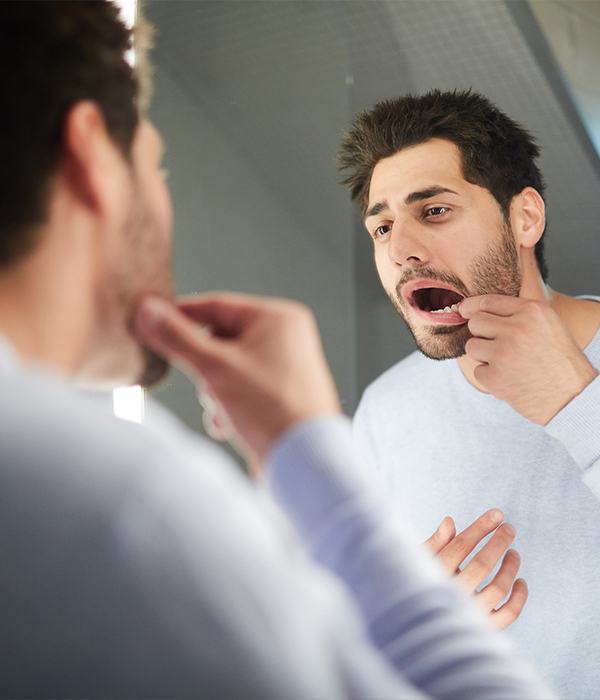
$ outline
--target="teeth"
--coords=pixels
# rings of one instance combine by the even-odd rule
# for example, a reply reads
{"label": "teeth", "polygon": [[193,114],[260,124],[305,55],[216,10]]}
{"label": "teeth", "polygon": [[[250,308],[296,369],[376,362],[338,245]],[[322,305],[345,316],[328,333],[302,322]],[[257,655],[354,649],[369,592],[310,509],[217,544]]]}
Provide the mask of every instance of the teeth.
{"label": "teeth", "polygon": [[431,313],[438,313],[436,314],[445,313],[457,313],[458,311],[458,304],[456,303],[450,307],[446,307],[442,309],[432,310],[431,309]]}

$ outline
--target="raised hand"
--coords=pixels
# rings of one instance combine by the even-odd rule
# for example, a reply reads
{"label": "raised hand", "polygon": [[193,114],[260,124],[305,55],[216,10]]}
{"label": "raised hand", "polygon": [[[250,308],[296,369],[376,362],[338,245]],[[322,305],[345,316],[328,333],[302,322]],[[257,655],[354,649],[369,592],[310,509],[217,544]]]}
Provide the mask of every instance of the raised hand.
{"label": "raised hand", "polygon": [[468,322],[469,329],[473,337],[466,342],[465,355],[478,364],[474,371],[475,381],[497,398],[505,401],[526,418],[540,425],[545,425],[567,404],[589,384],[594,380],[598,373],[577,345],[557,314],[547,302],[499,295],[487,295],[465,299],[459,306],[460,313]]}
{"label": "raised hand", "polygon": [[[436,557],[449,575],[455,575],[458,583],[474,594],[476,600],[491,617],[492,624],[501,629],[506,628],[519,617],[527,600],[528,594],[527,585],[523,579],[515,579],[520,566],[520,557],[516,550],[508,549],[515,536],[514,527],[503,522],[503,513],[496,508],[486,512],[458,535],[452,517],[445,517],[438,528],[424,544]],[[492,536],[476,555],[461,569],[461,566],[482,540],[493,532]],[[502,558],[502,563],[493,580],[483,588],[479,588]],[[508,595],[507,601],[500,605]]]}
{"label": "raised hand", "polygon": [[302,420],[339,413],[340,407],[335,386],[325,359],[314,317],[308,308],[296,302],[230,293],[220,293],[180,299],[176,306],[154,297],[143,301],[138,312],[135,326],[140,339],[158,353],[192,373],[203,401],[209,408],[208,425],[218,437],[230,439],[247,459],[252,469],[259,469],[271,445],[286,430]]}

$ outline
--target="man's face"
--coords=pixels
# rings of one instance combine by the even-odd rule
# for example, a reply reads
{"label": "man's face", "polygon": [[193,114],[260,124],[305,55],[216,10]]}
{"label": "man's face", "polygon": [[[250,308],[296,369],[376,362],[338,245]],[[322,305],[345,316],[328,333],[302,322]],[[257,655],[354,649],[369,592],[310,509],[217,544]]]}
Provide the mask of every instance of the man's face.
{"label": "man's face", "polygon": [[93,363],[85,369],[87,375],[114,384],[138,383],[147,386],[157,383],[166,374],[168,367],[166,362],[139,344],[133,333],[133,318],[140,299],[147,294],[155,294],[171,300],[174,296],[171,269],[171,244],[172,214],[170,197],[161,168],[163,145],[157,130],[145,120],[137,128],[132,148],[131,163],[124,163],[122,205],[118,223],[103,250],[104,261],[99,293],[100,325],[96,357]]}
{"label": "man's face", "polygon": [[375,260],[380,279],[390,299],[408,326],[421,352],[434,360],[463,356],[465,343],[471,337],[466,324],[455,307],[464,297],[492,293],[518,296],[521,284],[519,258],[513,235],[496,200],[487,189],[467,182],[463,176],[459,149],[450,141],[433,139],[379,161],[372,174],[365,224],[374,242]]}

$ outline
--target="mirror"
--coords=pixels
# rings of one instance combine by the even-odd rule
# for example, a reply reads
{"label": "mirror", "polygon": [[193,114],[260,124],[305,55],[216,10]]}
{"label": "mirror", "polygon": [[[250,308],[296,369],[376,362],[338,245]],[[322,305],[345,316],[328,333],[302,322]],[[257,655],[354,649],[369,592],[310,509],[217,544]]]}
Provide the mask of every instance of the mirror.
{"label": "mirror", "polygon": [[[381,288],[372,260],[372,244],[335,168],[335,156],[341,139],[353,116],[381,99],[431,89],[475,89],[532,132],[543,150],[539,165],[547,183],[547,257],[552,288],[571,295],[596,292],[600,251],[597,222],[600,169],[596,149],[600,114],[598,66],[600,24],[599,3],[545,0],[538,2],[396,0],[371,2],[271,1],[185,2],[152,0],[144,8],[158,32],[155,62],[155,94],[151,115],[165,139],[176,216],[174,258],[177,288],[181,292],[227,289],[300,298],[314,309],[346,412],[352,414],[365,387],[387,368],[414,350],[413,341]],[[553,631],[558,647],[544,646],[545,630],[558,623],[543,610],[551,598],[533,599],[515,635],[525,653],[545,658],[546,672],[555,673],[558,690],[571,697],[572,683],[553,660],[555,654],[564,667],[574,667],[580,689],[600,688],[598,671],[574,661],[586,637],[576,624],[566,632],[567,619],[579,613],[566,602],[555,603],[565,616],[564,631]],[[515,484],[514,499],[506,506],[523,532],[523,559],[530,568],[547,548],[540,532],[551,525],[523,524],[521,515],[539,506],[540,493],[521,493]],[[199,426],[199,408],[187,383],[176,374],[156,394],[195,429]],[[576,489],[592,522],[600,523],[600,507],[576,476]],[[558,557],[571,550],[579,534],[567,531],[559,542]],[[440,519],[448,485],[432,477],[431,489],[440,499]],[[473,499],[473,517],[494,504]],[[471,485],[466,470],[455,489],[468,491]],[[583,613],[588,629],[598,628],[591,610]],[[538,571],[532,575],[538,589],[548,584]],[[399,500],[399,508],[418,510],[418,504]],[[472,478],[477,480],[477,460],[471,460]],[[572,656],[563,660],[561,643]],[[494,500],[496,493],[491,487],[485,498]]]}
{"label": "mirror", "polygon": [[[553,287],[569,294],[595,290],[598,243],[595,211],[600,174],[599,163],[551,49],[535,17],[552,15],[545,28],[566,31],[564,3],[541,1],[533,14],[525,2],[382,1],[372,2],[152,1],[145,4],[146,17],[157,27],[154,98],[151,115],[167,143],[166,162],[176,211],[174,261],[177,286],[180,292],[226,289],[288,296],[302,300],[314,309],[346,411],[352,413],[366,385],[387,368],[414,349],[413,341],[382,291],[372,262],[371,243],[336,171],[335,156],[341,138],[353,115],[382,98],[430,89],[472,88],[481,91],[513,118],[529,127],[542,145],[541,167],[548,184],[548,218],[547,253]],[[184,382],[175,375],[157,394],[192,426],[198,426],[198,409]],[[599,50],[584,37],[581,49],[589,62]],[[593,3],[567,3],[588,10]],[[579,20],[589,34],[589,21]]]}

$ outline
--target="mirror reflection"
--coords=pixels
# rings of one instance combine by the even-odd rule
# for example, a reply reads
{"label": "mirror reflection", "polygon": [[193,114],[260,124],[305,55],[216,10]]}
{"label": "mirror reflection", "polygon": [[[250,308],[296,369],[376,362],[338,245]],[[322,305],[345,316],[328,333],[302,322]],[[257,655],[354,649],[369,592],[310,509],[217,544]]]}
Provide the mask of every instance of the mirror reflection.
{"label": "mirror reflection", "polygon": [[[577,359],[581,392],[600,363],[600,313],[595,294],[599,248],[595,213],[600,174],[596,149],[600,109],[597,71],[600,19],[597,2],[384,2],[153,2],[146,4],[146,14],[158,31],[152,116],[169,144],[166,159],[176,212],[175,275],[180,292],[228,289],[298,298],[314,309],[346,413],[358,411],[355,427],[358,444],[374,480],[383,478],[422,537],[451,570],[462,569],[462,578],[493,615],[501,600],[510,604],[496,620],[565,697],[593,698],[600,688],[600,666],[588,651],[598,646],[599,490],[587,420],[594,409],[583,390],[578,403],[571,392],[556,410],[557,383],[548,384],[546,369],[567,346]],[[346,172],[339,173],[336,158],[356,116],[382,100],[433,91],[455,97],[433,101],[426,108],[448,113],[449,135],[409,135],[382,156],[375,145],[362,194],[354,204],[340,181],[354,172],[359,149],[346,148]],[[516,345],[516,327],[480,329],[486,342],[504,332],[523,383],[512,392],[472,367],[486,358],[486,344],[478,345],[472,365],[459,361],[466,347],[457,304],[473,294],[519,294],[547,301],[554,315],[541,321],[520,306],[493,309],[498,318],[518,316],[529,335],[521,348]],[[195,428],[199,407],[176,374],[156,395]],[[458,553],[454,533],[467,528],[475,550],[488,535],[488,569],[468,568],[470,549]],[[494,138],[509,144],[488,154],[476,122],[500,119]],[[398,105],[371,132],[371,142],[398,118]],[[419,124],[427,120],[424,104],[412,108]],[[474,157],[468,178],[464,168],[466,152]],[[403,224],[405,237],[386,244]],[[359,131],[345,143],[357,146]],[[540,171],[531,179],[531,163]]]}

